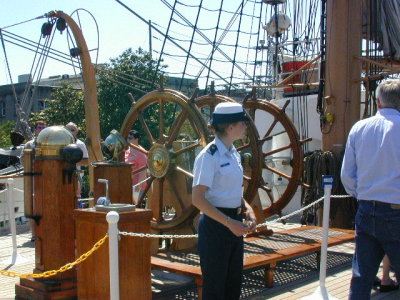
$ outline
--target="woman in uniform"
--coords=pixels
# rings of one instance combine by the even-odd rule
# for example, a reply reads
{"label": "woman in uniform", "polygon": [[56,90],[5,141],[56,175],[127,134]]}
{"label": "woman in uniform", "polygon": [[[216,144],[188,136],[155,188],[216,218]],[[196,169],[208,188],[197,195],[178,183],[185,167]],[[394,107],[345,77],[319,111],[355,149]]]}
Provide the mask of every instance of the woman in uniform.
{"label": "woman in uniform", "polygon": [[[217,105],[212,116],[211,125],[215,132],[215,139],[202,150],[196,158],[194,165],[194,174],[192,196],[192,202],[202,213],[199,223],[199,230],[198,247],[203,278],[203,299],[239,299],[242,279],[243,263],[243,235],[255,229],[256,222],[253,210],[242,197],[243,173],[240,156],[233,144],[234,141],[244,137],[249,119],[241,105],[237,103],[225,102]],[[245,209],[248,221],[244,225],[242,213]]]}

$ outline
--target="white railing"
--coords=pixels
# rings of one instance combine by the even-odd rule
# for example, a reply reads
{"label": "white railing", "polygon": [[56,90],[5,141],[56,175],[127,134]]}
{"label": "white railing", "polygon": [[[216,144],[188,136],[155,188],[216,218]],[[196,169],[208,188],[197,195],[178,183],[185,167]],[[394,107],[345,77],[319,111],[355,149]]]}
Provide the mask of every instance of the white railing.
{"label": "white railing", "polygon": [[6,197],[7,201],[9,222],[10,229],[12,237],[12,253],[10,257],[4,261],[4,264],[13,265],[20,264],[24,263],[28,261],[28,259],[24,258],[18,254],[17,249],[16,223],[15,221],[14,200],[14,179],[10,178],[7,181]]}
{"label": "white railing", "polygon": [[[15,191],[18,193],[13,193],[13,200],[14,217],[24,222],[25,218],[24,215],[24,201],[23,178],[14,179],[13,186],[13,191]],[[7,192],[8,187],[7,180],[12,178],[6,179],[0,179],[0,183],[5,184],[6,188],[0,191],[0,223],[5,227],[9,220]]]}
{"label": "white railing", "polygon": [[110,300],[119,300],[119,265],[118,260],[119,262],[118,244],[119,232],[118,227],[119,215],[116,211],[112,211],[107,213],[106,217],[108,224],[109,248],[109,257],[110,279]]}

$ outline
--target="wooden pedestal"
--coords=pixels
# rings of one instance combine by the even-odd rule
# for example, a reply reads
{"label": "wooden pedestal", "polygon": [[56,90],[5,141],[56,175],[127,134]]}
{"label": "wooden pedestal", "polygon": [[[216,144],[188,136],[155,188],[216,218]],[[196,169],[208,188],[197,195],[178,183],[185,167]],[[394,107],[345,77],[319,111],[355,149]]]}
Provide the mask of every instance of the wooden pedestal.
{"label": "wooden pedestal", "polygon": [[93,164],[94,184],[94,198],[96,202],[99,196],[106,196],[106,191],[105,184],[101,183],[98,183],[98,179],[107,179],[109,183],[109,196],[112,203],[120,203],[133,204],[132,195],[131,165],[126,163],[118,162],[109,163],[107,162],[98,162]]}
{"label": "wooden pedestal", "polygon": [[[35,160],[34,167],[34,171],[42,174],[34,177],[34,202],[33,213],[37,218],[38,222],[34,225],[35,241],[35,266],[34,273],[40,273],[51,270],[56,270],[66,264],[75,261],[75,233],[73,215],[74,210],[77,205],[75,194],[77,179],[75,174],[72,175],[70,183],[64,171],[70,167],[64,160]],[[16,299],[76,299],[76,271],[73,269],[55,275],[45,279],[21,279],[19,284],[15,286]]]}
{"label": "wooden pedestal", "polygon": [[76,279],[55,280],[51,280],[51,277],[45,280],[39,279],[29,279],[21,278],[20,283],[15,285],[15,292],[16,294],[15,299],[20,300],[53,300],[57,299],[68,300],[76,300],[77,298]]}
{"label": "wooden pedestal", "polygon": [[[139,299],[151,299],[151,276],[150,253],[150,242],[148,238],[144,238],[125,236],[120,236],[119,247],[119,264],[120,300]],[[108,240],[103,245],[78,267],[77,273],[78,283],[78,299],[110,299],[109,276],[109,259]],[[77,257],[91,249],[95,243],[105,235],[108,230],[108,224],[106,220],[106,213],[89,210],[75,210],[75,217]],[[118,227],[120,231],[135,232],[142,232],[146,233],[150,232],[150,221],[152,214],[151,210],[136,209],[136,211],[128,212],[121,212]]]}

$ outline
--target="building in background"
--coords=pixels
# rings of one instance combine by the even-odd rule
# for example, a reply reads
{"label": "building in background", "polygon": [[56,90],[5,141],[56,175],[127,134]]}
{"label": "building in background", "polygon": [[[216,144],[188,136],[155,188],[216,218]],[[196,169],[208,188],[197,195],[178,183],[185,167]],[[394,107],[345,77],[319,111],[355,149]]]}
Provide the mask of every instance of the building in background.
{"label": "building in background", "polygon": [[18,83],[4,85],[0,86],[0,121],[7,121],[9,120],[16,121],[17,115],[15,94],[21,106],[22,111],[26,112],[30,111],[37,112],[45,108],[46,104],[44,100],[50,98],[52,92],[54,87],[42,84],[36,85],[30,82],[30,75],[20,75],[18,78]]}
{"label": "building in background", "polygon": [[[51,99],[51,94],[54,89],[61,86],[63,84],[70,84],[77,89],[83,89],[83,82],[81,74],[73,75],[66,74],[51,76],[48,78],[42,78],[39,84],[32,82],[31,77],[29,74],[18,75],[18,83],[3,85],[0,86],[0,121],[16,121],[17,117],[16,108],[16,102],[14,94],[14,88],[17,97],[22,106],[22,111],[27,112],[38,112],[46,107],[46,99]],[[166,87],[173,89],[180,90],[190,98],[198,84],[197,80],[178,77],[168,77]]]}

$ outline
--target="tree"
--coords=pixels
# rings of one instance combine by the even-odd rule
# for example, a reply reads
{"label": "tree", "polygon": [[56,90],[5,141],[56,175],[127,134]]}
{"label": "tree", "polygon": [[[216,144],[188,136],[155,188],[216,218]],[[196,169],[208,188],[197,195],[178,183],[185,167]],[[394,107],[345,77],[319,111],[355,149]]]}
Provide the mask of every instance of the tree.
{"label": "tree", "polygon": [[[132,105],[132,101],[127,94],[131,93],[136,100],[148,92],[154,90],[161,79],[161,70],[166,67],[163,64],[157,72],[157,61],[153,60],[149,53],[140,48],[134,52],[129,48],[122,53],[119,57],[111,59],[109,63],[99,69],[98,88],[99,98],[101,135],[106,138],[112,129],[120,130],[123,122]],[[148,111],[148,113],[157,113]]]}
{"label": "tree", "polygon": [[32,113],[32,114],[29,120],[32,125],[38,120],[44,120],[50,125],[61,125],[63,126],[70,122],[76,123],[79,129],[79,137],[84,139],[86,135],[85,113],[84,108],[84,95],[82,91],[76,89],[71,85],[62,85],[61,87],[57,88],[52,92],[51,97],[53,99],[46,99],[47,107],[38,113]]}
{"label": "tree", "polygon": [[[98,69],[98,91],[99,113],[101,135],[104,140],[107,137],[112,129],[120,130],[123,122],[128,112],[132,105],[132,102],[128,95],[129,92],[137,100],[149,91],[154,90],[156,86],[161,81],[161,71],[156,71],[157,67],[157,61],[153,60],[150,54],[140,48],[134,52],[130,49],[125,50],[119,57],[110,59],[110,63],[105,64]],[[79,137],[85,139],[86,133],[84,103],[84,95],[82,91],[74,89],[71,85],[63,85],[62,87],[56,88],[51,95],[51,99],[46,99],[47,107],[38,113],[33,113],[29,120],[32,125],[37,120],[44,120],[50,125],[64,125],[71,121],[77,124],[80,130]],[[155,106],[145,111],[144,117],[149,121],[151,131],[157,124],[158,109]],[[141,131],[140,124],[135,124],[137,130]],[[152,83],[154,77],[155,84]],[[162,64],[161,69],[165,68]]]}
{"label": "tree", "polygon": [[11,121],[0,122],[0,147],[10,147],[11,145],[10,132],[14,129],[15,125],[15,122]]}

